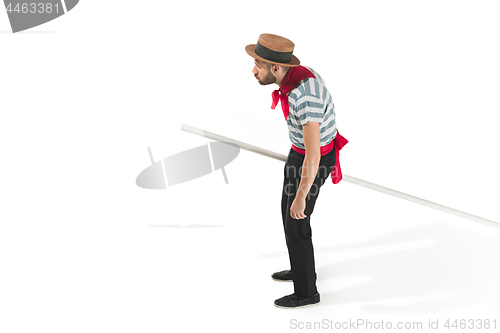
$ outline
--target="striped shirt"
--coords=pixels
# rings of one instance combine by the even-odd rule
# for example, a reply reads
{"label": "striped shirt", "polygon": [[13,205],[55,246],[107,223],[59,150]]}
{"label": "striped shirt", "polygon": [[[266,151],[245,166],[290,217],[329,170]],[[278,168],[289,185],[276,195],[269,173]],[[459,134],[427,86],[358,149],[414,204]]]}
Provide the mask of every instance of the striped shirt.
{"label": "striped shirt", "polygon": [[314,74],[315,78],[307,78],[300,83],[295,89],[290,92],[288,97],[289,105],[289,116],[287,120],[289,135],[292,144],[301,149],[305,149],[303,137],[303,125],[310,121],[319,123],[320,131],[320,146],[324,146],[328,144],[335,138],[337,133],[334,106],[332,98],[319,74],[310,68],[307,68]]}

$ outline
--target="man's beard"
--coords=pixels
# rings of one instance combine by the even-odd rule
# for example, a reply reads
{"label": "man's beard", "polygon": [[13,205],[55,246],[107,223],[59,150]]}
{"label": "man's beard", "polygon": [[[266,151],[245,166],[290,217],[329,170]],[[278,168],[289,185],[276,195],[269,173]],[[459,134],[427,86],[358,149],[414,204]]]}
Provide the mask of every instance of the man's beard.
{"label": "man's beard", "polygon": [[262,81],[258,79],[256,74],[254,75],[258,81],[261,85],[268,85],[276,82],[277,78],[270,72],[269,71],[267,75]]}

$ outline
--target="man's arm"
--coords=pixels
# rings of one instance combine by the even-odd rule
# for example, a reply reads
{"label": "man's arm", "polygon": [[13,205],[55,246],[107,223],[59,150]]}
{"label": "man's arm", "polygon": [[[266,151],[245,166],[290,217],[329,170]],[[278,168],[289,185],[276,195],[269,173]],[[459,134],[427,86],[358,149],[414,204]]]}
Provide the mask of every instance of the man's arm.
{"label": "man's arm", "polygon": [[306,217],[304,213],[305,207],[305,200],[315,179],[318,170],[321,157],[320,152],[320,136],[319,123],[310,121],[303,125],[303,137],[306,152],[302,168],[301,179],[296,196],[290,210],[290,216],[295,219],[302,219]]}

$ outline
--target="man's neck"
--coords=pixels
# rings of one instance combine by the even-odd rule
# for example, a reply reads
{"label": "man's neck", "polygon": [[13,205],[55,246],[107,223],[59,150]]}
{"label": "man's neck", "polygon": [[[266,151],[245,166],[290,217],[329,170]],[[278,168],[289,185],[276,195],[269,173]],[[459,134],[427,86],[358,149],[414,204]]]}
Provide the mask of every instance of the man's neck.
{"label": "man's neck", "polygon": [[285,73],[281,73],[281,71],[279,75],[276,75],[277,80],[276,80],[275,84],[278,84],[276,85],[281,86],[282,83],[284,79],[290,70],[289,68]]}

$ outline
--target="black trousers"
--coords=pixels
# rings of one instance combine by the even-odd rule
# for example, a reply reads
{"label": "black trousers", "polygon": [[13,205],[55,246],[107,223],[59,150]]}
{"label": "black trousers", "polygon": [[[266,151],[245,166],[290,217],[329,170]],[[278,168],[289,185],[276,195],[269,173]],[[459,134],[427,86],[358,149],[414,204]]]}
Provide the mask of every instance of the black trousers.
{"label": "black trousers", "polygon": [[316,285],[316,278],[313,246],[312,241],[312,232],[310,224],[310,219],[313,212],[316,201],[319,195],[320,188],[329,177],[335,163],[335,148],[327,154],[321,157],[320,163],[316,177],[306,198],[306,207],[304,212],[307,217],[303,219],[295,219],[290,216],[290,208],[295,197],[300,183],[303,164],[305,156],[291,149],[285,164],[282,200],[282,216],[294,286],[294,293],[300,297],[308,297],[313,295],[317,292]]}

